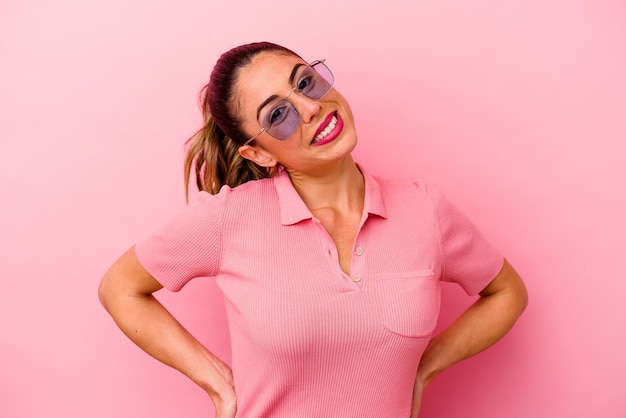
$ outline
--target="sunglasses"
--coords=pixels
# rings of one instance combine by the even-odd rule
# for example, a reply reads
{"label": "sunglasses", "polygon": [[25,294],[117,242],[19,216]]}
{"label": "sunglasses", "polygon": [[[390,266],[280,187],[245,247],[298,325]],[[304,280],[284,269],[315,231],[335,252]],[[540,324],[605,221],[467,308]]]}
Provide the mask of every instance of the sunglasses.
{"label": "sunglasses", "polygon": [[325,64],[325,60],[317,60],[306,66],[302,71],[295,84],[286,97],[275,103],[263,117],[261,123],[262,129],[256,134],[247,140],[243,145],[247,145],[264,132],[281,141],[289,138],[296,130],[300,123],[300,116],[296,107],[288,99],[294,91],[310,99],[319,100],[329,92],[334,82],[334,76]]}

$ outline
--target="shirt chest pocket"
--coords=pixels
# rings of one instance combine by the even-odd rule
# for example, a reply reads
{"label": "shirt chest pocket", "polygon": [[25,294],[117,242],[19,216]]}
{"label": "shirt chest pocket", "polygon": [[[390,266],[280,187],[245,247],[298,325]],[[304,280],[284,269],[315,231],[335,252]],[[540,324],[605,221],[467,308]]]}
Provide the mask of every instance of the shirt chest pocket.
{"label": "shirt chest pocket", "polygon": [[383,323],[386,329],[397,334],[409,337],[427,337],[431,335],[436,326],[439,313],[440,301],[440,285],[431,268],[419,271],[377,275],[376,291]]}

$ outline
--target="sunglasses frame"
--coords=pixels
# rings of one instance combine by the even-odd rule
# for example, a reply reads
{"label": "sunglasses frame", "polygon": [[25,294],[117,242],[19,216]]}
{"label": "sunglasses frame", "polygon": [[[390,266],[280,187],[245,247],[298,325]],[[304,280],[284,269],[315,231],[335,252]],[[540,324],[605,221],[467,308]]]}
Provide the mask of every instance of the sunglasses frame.
{"label": "sunglasses frame", "polygon": [[[277,102],[284,100],[286,101],[291,105],[293,110],[297,113],[297,109],[295,105],[288,100],[291,95],[296,91],[306,97],[314,100],[318,100],[324,97],[332,88],[334,84],[335,79],[333,74],[325,63],[325,58],[320,60],[316,60],[308,64],[302,71],[295,84],[286,96],[282,99]],[[322,95],[316,98],[310,97],[301,91],[298,91],[298,86],[302,78],[302,74],[304,74],[308,68],[311,68],[325,80],[330,84],[328,90]],[[247,145],[259,136],[265,132],[274,138],[281,141],[288,139],[289,138],[276,138],[267,130],[271,129],[263,127],[259,132],[248,139],[243,145]],[[332,79],[331,81],[328,80],[314,68],[320,64],[324,66],[330,75]]]}

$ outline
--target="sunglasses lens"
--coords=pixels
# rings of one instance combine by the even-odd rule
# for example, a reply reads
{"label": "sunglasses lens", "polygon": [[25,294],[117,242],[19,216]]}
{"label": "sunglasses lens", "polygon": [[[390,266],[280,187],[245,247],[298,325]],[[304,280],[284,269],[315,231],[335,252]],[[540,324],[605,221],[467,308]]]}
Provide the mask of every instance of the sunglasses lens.
{"label": "sunglasses lens", "polygon": [[[273,106],[264,117],[262,125],[266,132],[278,140],[286,140],[294,133],[300,122],[300,117],[296,108],[286,99],[282,99]],[[298,79],[295,89],[305,96],[315,100],[320,99],[329,92],[334,82],[334,77],[326,65],[321,61],[317,61],[305,67]]]}
{"label": "sunglasses lens", "polygon": [[298,80],[298,84],[296,87],[301,93],[310,98],[315,99],[320,99],[330,90],[334,82],[334,77],[326,65],[322,61],[317,61],[306,67]]}
{"label": "sunglasses lens", "polygon": [[262,125],[270,135],[279,140],[285,140],[291,136],[299,124],[300,118],[294,106],[287,100],[284,99],[276,103],[265,116]]}

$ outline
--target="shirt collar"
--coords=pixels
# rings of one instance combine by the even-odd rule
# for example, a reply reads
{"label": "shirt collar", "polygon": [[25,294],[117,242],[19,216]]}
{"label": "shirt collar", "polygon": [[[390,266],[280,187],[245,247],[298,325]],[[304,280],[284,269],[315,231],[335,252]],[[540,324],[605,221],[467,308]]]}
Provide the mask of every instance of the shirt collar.
{"label": "shirt collar", "polygon": [[[278,195],[280,214],[280,220],[282,225],[292,225],[306,219],[312,219],[313,216],[293,186],[286,170],[281,170],[273,179],[274,185]],[[376,178],[366,173],[361,166],[358,166],[364,177],[365,186],[364,214],[371,214],[386,218],[387,215],[380,187]]]}

